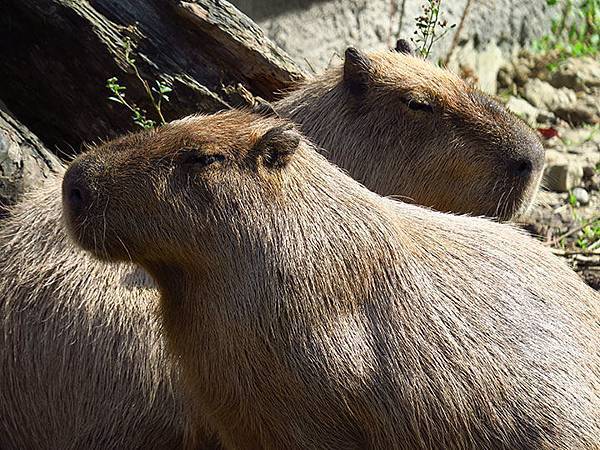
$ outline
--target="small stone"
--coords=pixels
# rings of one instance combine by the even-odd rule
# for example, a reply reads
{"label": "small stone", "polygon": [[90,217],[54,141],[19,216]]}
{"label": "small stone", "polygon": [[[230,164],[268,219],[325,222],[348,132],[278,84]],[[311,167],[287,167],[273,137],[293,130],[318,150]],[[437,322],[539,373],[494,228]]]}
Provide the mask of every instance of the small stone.
{"label": "small stone", "polygon": [[546,111],[539,111],[538,115],[536,119],[537,123],[544,124],[553,125],[557,123],[557,119],[555,115],[553,113]]}
{"label": "small stone", "polygon": [[572,90],[564,87],[559,89],[544,81],[535,78],[528,81],[523,89],[525,98],[533,105],[538,108],[553,111],[557,108],[562,107],[567,107],[575,103],[577,99],[576,93]]}
{"label": "small stone", "polygon": [[586,179],[592,179],[596,173],[595,167],[591,166],[587,166],[583,167],[583,178]]}
{"label": "small stone", "polygon": [[579,187],[577,187],[572,190],[572,193],[575,198],[580,205],[584,206],[588,204],[590,199],[589,194],[586,189]]}
{"label": "small stone", "polygon": [[540,113],[540,111],[524,99],[517,97],[511,96],[506,104],[506,107],[515,114],[523,119],[530,124],[534,125]]}
{"label": "small stone", "polygon": [[568,104],[563,104],[556,107],[554,111],[557,116],[575,126],[580,126],[586,124],[593,124],[600,123],[600,106],[596,96],[583,93],[581,93],[576,102]]}
{"label": "small stone", "polygon": [[544,174],[544,183],[547,188],[553,191],[560,192],[567,192],[580,184],[583,176],[583,167],[573,162],[567,163],[549,164],[546,168]]}
{"label": "small stone", "polygon": [[597,59],[590,57],[583,57],[581,58],[571,58],[562,63],[552,75],[550,81],[551,84],[556,87],[565,87],[579,91],[584,90],[596,86],[600,86],[600,63]]}

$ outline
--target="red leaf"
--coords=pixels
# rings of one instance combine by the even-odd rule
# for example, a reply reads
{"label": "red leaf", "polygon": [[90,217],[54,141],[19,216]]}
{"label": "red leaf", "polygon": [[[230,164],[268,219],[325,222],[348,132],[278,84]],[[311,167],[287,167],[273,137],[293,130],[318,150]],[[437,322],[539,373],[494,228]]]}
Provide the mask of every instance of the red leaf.
{"label": "red leaf", "polygon": [[552,127],[548,128],[537,128],[537,130],[545,139],[549,139],[553,137],[555,137],[559,135],[558,131],[555,128]]}

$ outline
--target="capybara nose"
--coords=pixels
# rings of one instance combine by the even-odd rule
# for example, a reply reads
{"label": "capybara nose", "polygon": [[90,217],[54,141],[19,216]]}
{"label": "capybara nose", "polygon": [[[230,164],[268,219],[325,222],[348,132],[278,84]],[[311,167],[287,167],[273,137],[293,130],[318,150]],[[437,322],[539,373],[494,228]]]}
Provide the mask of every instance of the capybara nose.
{"label": "capybara nose", "polygon": [[78,164],[74,162],[67,172],[63,180],[63,201],[66,207],[71,214],[78,215],[89,208],[91,201],[91,191],[85,178],[82,167]]}
{"label": "capybara nose", "polygon": [[509,163],[509,171],[512,176],[517,177],[523,178],[531,176],[534,168],[534,164],[531,160],[526,158],[514,160]]}

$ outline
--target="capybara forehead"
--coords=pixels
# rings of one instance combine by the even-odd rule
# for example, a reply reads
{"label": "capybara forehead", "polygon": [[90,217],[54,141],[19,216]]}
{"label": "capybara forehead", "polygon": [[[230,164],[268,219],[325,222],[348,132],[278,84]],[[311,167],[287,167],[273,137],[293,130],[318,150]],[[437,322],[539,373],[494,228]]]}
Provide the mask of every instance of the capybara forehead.
{"label": "capybara forehead", "polygon": [[373,82],[384,89],[404,93],[409,93],[413,96],[436,102],[452,109],[463,109],[473,104],[473,94],[478,95],[479,93],[456,75],[449,71],[436,66],[419,57],[396,52],[373,52],[369,56],[373,64]]}
{"label": "capybara forehead", "polygon": [[228,154],[232,157],[243,157],[269,129],[289,123],[282,119],[260,116],[254,113],[236,110],[218,113],[211,115],[193,115],[172,122],[154,130],[143,131],[118,138],[101,146],[97,151],[106,152],[129,153],[133,156],[140,158],[168,157],[177,153],[185,148],[194,148],[201,152]]}

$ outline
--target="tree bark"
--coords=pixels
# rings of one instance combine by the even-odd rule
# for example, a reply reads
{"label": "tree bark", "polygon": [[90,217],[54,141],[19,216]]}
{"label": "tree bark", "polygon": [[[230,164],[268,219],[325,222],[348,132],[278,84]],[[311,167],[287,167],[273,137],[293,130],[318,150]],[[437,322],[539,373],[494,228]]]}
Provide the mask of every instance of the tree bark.
{"label": "tree bark", "polygon": [[304,77],[303,71],[248,18],[224,0],[3,0],[0,15],[0,97],[11,111],[37,135],[51,149],[61,155],[70,155],[78,152],[83,142],[91,143],[135,129],[130,112],[120,104],[108,101],[107,79],[117,77],[121,85],[126,86],[126,98],[144,109],[150,118],[158,120],[143,86],[126,60],[127,41],[131,41],[133,58],[142,77],[152,85],[158,80],[171,85],[170,101],[162,106],[165,119],[170,120],[195,112],[212,112],[230,107],[252,104],[256,95],[271,100],[279,92]]}
{"label": "tree bark", "polygon": [[64,171],[64,167],[58,158],[51,153],[27,128],[16,120],[6,109],[4,105],[0,103],[0,217],[6,206],[12,204],[18,200],[25,191],[41,185],[48,179],[56,176]]}

